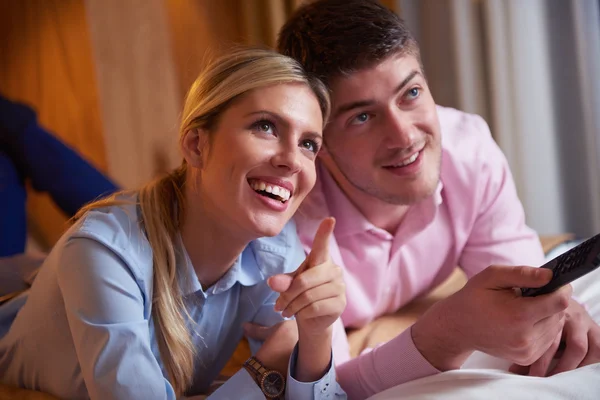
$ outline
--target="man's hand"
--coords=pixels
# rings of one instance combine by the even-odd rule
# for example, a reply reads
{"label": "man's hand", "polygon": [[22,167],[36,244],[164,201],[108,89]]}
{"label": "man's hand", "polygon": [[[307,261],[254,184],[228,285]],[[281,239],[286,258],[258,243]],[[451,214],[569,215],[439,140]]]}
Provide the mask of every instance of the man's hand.
{"label": "man's hand", "polygon": [[550,294],[534,297],[522,297],[518,288],[525,287],[540,287],[548,283],[553,276],[550,270],[531,267],[513,267],[491,266],[469,280],[461,290],[431,307],[413,326],[411,332],[416,347],[433,366],[441,370],[458,369],[473,351],[477,350],[522,365],[529,365],[540,358],[555,342],[555,338],[562,330],[565,318],[564,310],[568,307],[572,288],[568,285]]}
{"label": "man's hand", "polygon": [[298,323],[298,328],[301,336],[322,335],[330,331],[333,323],[341,314],[346,306],[345,287],[342,269],[331,261],[329,254],[329,242],[335,223],[334,218],[326,218],[321,223],[314,239],[312,250],[302,265],[294,273],[277,275],[269,278],[269,285],[275,291],[279,292],[280,296],[275,305],[275,310],[282,311],[284,317],[295,316]]}
{"label": "man's hand", "polygon": [[298,340],[298,333],[296,321],[292,320],[288,320],[279,323],[270,327],[267,327],[251,323],[244,324],[244,333],[249,338],[265,342],[256,353],[255,357],[268,368],[281,372],[285,376],[287,375],[290,356]]}
{"label": "man's hand", "polygon": [[[552,345],[539,359],[529,366],[513,365],[510,370],[516,373],[533,376],[548,376],[571,370],[591,364],[600,362],[600,327],[592,319],[584,307],[574,300],[570,299],[569,306],[565,312],[565,323],[562,332],[557,335]],[[556,366],[550,370],[551,362],[557,360]]]}

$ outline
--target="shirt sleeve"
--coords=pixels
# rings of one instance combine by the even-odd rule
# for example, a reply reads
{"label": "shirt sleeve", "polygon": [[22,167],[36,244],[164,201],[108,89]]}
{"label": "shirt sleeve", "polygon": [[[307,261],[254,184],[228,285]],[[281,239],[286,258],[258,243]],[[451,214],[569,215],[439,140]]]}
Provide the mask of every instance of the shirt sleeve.
{"label": "shirt sleeve", "polygon": [[296,346],[290,358],[290,363],[289,363],[285,398],[288,400],[313,399],[341,399],[347,399],[347,395],[336,380],[336,373],[334,365],[331,361],[328,370],[325,374],[319,381],[311,382],[300,382],[294,379],[292,375],[295,375],[296,363],[298,352],[298,346]]}
{"label": "shirt sleeve", "polygon": [[129,268],[115,253],[100,243],[86,238],[76,238],[70,240],[64,247],[57,273],[58,283],[63,296],[66,313],[73,341],[87,390],[91,399],[105,400],[116,399],[176,399],[174,390],[162,373],[160,366],[151,349],[148,320],[144,318],[144,297]]}
{"label": "shirt sleeve", "polygon": [[482,118],[477,117],[476,124],[481,137],[481,147],[478,152],[477,179],[477,213],[473,226],[459,260],[459,264],[464,270],[469,278],[491,265],[521,265],[540,266],[544,259],[542,247],[537,233],[526,225],[524,209],[518,197],[514,181],[506,158],[492,137],[488,126]]}
{"label": "shirt sleeve", "polygon": [[348,395],[348,399],[364,399],[390,388],[412,380],[436,374],[440,372],[427,361],[417,349],[412,339],[411,329],[407,329],[398,336],[391,340],[372,349],[367,349],[357,357],[336,367],[339,383]]}

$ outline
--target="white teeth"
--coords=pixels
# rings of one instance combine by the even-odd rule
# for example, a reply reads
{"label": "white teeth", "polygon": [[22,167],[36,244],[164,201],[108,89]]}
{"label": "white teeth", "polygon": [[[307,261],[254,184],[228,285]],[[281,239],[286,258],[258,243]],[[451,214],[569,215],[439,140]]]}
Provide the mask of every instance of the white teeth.
{"label": "white teeth", "polygon": [[421,152],[418,152],[414,154],[409,158],[403,162],[393,166],[396,167],[400,167],[405,166],[411,164],[416,161],[420,153]]}
{"label": "white teeth", "polygon": [[250,185],[254,191],[262,191],[273,194],[273,195],[278,196],[282,202],[288,201],[291,196],[290,191],[282,187],[274,185],[269,185],[264,182],[255,180],[250,183]]}

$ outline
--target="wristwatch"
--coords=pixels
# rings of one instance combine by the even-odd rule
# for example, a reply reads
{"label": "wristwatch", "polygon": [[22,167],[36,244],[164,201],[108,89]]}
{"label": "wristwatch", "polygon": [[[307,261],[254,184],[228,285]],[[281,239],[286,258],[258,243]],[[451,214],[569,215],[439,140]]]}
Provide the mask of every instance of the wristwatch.
{"label": "wristwatch", "polygon": [[267,369],[259,360],[254,357],[250,357],[244,364],[244,367],[254,379],[267,399],[278,399],[282,398],[285,390],[285,377],[278,371]]}

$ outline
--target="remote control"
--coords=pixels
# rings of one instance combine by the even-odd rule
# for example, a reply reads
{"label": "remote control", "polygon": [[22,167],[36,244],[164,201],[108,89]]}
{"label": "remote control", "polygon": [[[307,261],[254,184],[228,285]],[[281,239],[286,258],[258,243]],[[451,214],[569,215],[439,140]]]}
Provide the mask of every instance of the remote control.
{"label": "remote control", "polygon": [[569,283],[594,270],[600,266],[600,233],[577,246],[553,259],[541,267],[551,269],[553,272],[552,280],[544,286],[539,288],[521,288],[523,297],[536,296],[552,292],[564,285]]}

